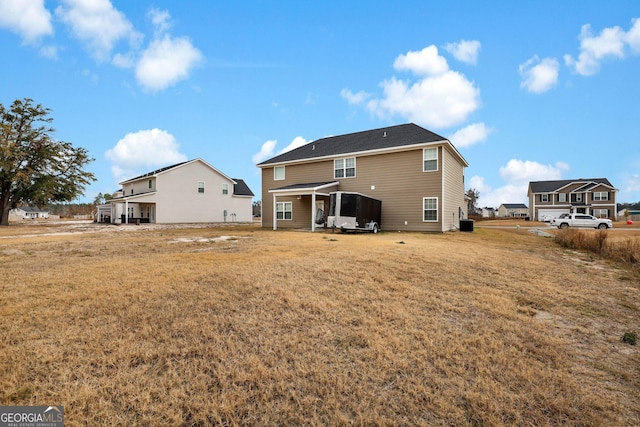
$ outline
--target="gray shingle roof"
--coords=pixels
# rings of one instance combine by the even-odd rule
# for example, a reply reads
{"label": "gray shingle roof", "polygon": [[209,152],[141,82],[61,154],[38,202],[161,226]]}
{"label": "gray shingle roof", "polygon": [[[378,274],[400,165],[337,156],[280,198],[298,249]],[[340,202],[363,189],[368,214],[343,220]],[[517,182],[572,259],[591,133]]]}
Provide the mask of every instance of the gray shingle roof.
{"label": "gray shingle roof", "polygon": [[233,194],[235,195],[248,196],[254,196],[254,194],[247,185],[244,180],[240,179],[233,178],[234,182],[235,181]]}
{"label": "gray shingle roof", "polygon": [[322,138],[262,162],[258,166],[310,159],[376,150],[421,144],[432,142],[447,141],[445,138],[412,123],[399,125],[342,135]]}
{"label": "gray shingle roof", "polygon": [[507,209],[528,209],[526,205],[524,204],[506,204],[506,203],[501,206],[503,206]]}
{"label": "gray shingle roof", "polygon": [[573,183],[583,183],[586,185],[591,183],[602,184],[606,185],[613,188],[613,187],[607,178],[592,178],[590,179],[574,179],[566,180],[544,181],[536,181],[530,182],[530,188],[532,193],[547,193],[556,191],[564,187]]}

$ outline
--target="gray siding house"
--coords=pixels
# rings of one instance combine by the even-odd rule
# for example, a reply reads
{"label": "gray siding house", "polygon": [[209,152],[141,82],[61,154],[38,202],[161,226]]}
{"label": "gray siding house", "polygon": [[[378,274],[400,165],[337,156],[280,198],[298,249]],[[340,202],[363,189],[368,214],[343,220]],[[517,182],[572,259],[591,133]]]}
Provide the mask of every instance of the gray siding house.
{"label": "gray siding house", "polygon": [[467,218],[464,182],[464,170],[469,164],[448,140],[415,124],[405,124],[319,139],[258,164],[262,175],[262,227],[316,229],[318,211],[328,212],[329,204],[329,193],[336,191],[356,192],[382,201],[381,229],[386,230],[441,232],[457,229],[461,218]]}
{"label": "gray siding house", "polygon": [[558,180],[552,181],[535,181],[529,183],[528,194],[531,218],[540,221],[551,218],[558,217],[564,213],[578,213],[591,215],[604,218],[617,219],[616,204],[616,195],[617,189],[605,178],[592,178],[588,179]]}

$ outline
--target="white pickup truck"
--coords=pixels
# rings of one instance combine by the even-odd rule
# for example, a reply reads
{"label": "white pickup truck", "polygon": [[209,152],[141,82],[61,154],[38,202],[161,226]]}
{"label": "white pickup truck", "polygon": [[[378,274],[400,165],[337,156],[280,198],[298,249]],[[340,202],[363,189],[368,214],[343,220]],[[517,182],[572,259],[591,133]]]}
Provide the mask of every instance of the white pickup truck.
{"label": "white pickup truck", "polygon": [[564,214],[557,218],[553,218],[550,223],[550,225],[563,229],[570,227],[579,227],[592,228],[605,229],[614,227],[610,219],[601,218],[597,218],[591,215],[583,214]]}

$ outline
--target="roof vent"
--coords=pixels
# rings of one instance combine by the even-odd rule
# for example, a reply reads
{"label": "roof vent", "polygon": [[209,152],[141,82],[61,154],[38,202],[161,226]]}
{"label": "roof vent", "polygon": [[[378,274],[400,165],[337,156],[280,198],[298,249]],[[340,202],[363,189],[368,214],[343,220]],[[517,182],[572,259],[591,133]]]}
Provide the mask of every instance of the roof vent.
{"label": "roof vent", "polygon": [[388,132],[384,131],[383,136],[384,137],[386,138],[387,137],[387,133]]}
{"label": "roof vent", "polygon": [[312,151],[315,150],[315,145],[316,144],[312,145]]}

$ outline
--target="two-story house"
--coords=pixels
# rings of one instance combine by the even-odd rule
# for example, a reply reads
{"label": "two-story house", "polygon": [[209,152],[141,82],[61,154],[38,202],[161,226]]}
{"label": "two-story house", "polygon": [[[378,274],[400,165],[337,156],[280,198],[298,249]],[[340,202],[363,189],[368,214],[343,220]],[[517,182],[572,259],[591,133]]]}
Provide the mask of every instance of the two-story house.
{"label": "two-story house", "polygon": [[520,204],[515,203],[507,204],[506,203],[500,205],[498,209],[498,217],[519,218],[523,218],[529,216],[529,210],[525,204],[519,203]]}
{"label": "two-story house", "polygon": [[578,179],[547,181],[535,181],[529,183],[528,194],[531,218],[540,221],[556,218],[565,213],[579,213],[592,215],[597,217],[617,219],[616,204],[616,195],[617,189],[605,178],[594,178],[590,179]]}
{"label": "two-story house", "polygon": [[122,189],[104,205],[98,206],[98,221],[117,223],[192,223],[215,222],[252,222],[252,203],[253,193],[242,179],[232,179],[200,158],[165,167],[121,182]]}
{"label": "two-story house", "polygon": [[440,232],[458,229],[460,218],[466,218],[466,207],[464,183],[464,170],[469,164],[448,140],[415,124],[406,124],[319,139],[274,157],[257,165],[262,172],[262,226],[274,228],[303,228],[316,230],[318,211],[327,212],[330,192],[341,191],[356,192],[382,201],[381,229],[390,230]]}

